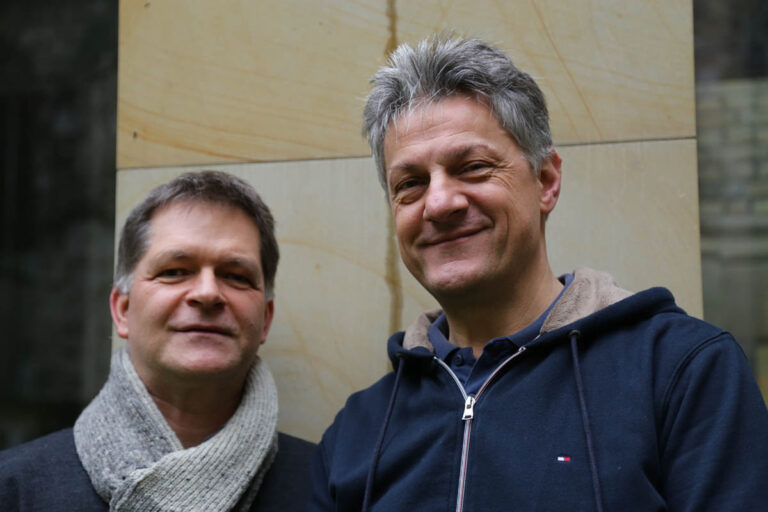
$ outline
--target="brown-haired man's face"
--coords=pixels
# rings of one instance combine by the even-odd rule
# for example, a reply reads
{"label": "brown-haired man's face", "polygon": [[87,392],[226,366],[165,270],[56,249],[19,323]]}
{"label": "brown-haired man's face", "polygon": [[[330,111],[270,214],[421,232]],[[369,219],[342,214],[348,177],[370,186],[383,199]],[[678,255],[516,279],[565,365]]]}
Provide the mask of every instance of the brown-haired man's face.
{"label": "brown-haired man's face", "polygon": [[151,219],[149,247],[135,268],[132,285],[127,295],[113,289],[111,297],[112,314],[118,334],[128,340],[131,359],[144,383],[166,379],[178,380],[215,377],[230,378],[244,378],[255,359],[260,344],[265,341],[273,315],[273,302],[266,299],[260,257],[260,238],[258,230],[249,217],[239,209],[210,203],[181,202],[172,204],[156,212]]}

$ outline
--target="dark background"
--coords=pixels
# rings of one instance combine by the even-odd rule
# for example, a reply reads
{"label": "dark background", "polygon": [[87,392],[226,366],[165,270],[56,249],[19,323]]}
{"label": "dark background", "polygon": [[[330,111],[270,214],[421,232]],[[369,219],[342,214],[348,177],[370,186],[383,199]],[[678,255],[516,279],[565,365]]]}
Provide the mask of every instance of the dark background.
{"label": "dark background", "polygon": [[[115,151],[118,1],[70,0],[65,2],[4,0],[0,5],[0,167],[0,369],[0,448],[11,446],[60,428],[71,426],[82,408],[95,395],[106,377],[110,347],[111,325],[108,308],[114,238]],[[695,0],[694,7],[696,83],[768,76],[768,3],[764,0]],[[721,187],[707,185],[703,199],[717,200]],[[705,313],[718,312],[713,308],[705,272]],[[703,215],[702,230],[710,229]],[[700,139],[700,164],[704,154]],[[759,180],[761,175],[756,171],[752,179]]]}
{"label": "dark background", "polygon": [[114,233],[115,147],[117,60],[117,1],[93,0],[68,0],[64,2],[6,0],[0,3],[0,198],[0,447],[10,446],[72,424],[84,405],[95,395],[106,377],[110,346],[111,326],[107,299],[111,285]]}

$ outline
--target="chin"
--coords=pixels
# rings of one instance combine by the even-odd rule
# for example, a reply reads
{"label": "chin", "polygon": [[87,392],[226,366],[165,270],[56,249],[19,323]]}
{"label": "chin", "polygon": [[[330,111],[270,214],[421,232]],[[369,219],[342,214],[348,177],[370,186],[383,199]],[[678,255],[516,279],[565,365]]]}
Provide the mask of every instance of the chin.
{"label": "chin", "polygon": [[221,355],[201,354],[196,354],[196,357],[185,357],[184,359],[173,364],[173,368],[177,374],[192,377],[197,376],[201,377],[212,376],[218,376],[235,372],[242,366],[236,358],[230,357],[221,357]]}
{"label": "chin", "polygon": [[473,289],[480,283],[488,280],[488,278],[482,270],[470,265],[462,264],[446,264],[432,272],[428,272],[419,280],[424,287],[433,294],[446,293],[459,293]]}
{"label": "chin", "polygon": [[477,284],[473,281],[464,279],[451,279],[449,280],[439,280],[422,283],[423,285],[439,302],[443,299],[461,297],[466,297],[470,294],[477,288]]}
{"label": "chin", "polygon": [[445,302],[450,302],[454,303],[481,300],[481,298],[488,294],[489,290],[497,289],[501,277],[496,275],[485,273],[475,274],[467,272],[462,274],[456,274],[439,279],[436,278],[423,281],[422,284],[441,305]]}

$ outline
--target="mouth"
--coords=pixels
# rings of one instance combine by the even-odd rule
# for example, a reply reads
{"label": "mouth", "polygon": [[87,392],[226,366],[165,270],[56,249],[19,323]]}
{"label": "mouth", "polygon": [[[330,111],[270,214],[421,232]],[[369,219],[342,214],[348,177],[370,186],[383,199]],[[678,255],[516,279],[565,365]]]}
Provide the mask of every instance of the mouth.
{"label": "mouth", "polygon": [[433,246],[455,242],[460,242],[467,239],[483,230],[483,228],[468,228],[445,233],[441,233],[436,235],[425,238],[420,245],[427,246]]}
{"label": "mouth", "polygon": [[228,336],[233,336],[233,331],[225,326],[221,326],[205,324],[193,324],[191,325],[187,325],[180,327],[173,328],[174,331],[178,332],[195,333],[216,334]]}

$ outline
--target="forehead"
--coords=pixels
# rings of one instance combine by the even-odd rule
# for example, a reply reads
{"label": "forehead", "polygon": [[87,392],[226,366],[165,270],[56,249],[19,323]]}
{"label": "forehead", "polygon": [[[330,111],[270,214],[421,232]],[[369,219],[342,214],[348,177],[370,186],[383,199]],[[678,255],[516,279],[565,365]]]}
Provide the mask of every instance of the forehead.
{"label": "forehead", "polygon": [[386,134],[384,144],[385,161],[388,169],[400,163],[399,159],[426,156],[421,153],[427,150],[440,153],[453,151],[456,146],[479,145],[490,146],[498,150],[518,147],[514,140],[501,125],[485,102],[466,96],[456,95],[436,101],[420,104],[398,116],[390,125]]}
{"label": "forehead", "polygon": [[237,207],[206,201],[184,201],[173,202],[155,211],[152,216],[148,225],[146,258],[158,251],[176,247],[181,250],[238,252],[242,255],[252,254],[259,258],[260,246],[260,233],[254,221],[243,211]]}
{"label": "forehead", "polygon": [[396,133],[401,135],[416,130],[423,129],[425,125],[432,124],[441,121],[450,121],[454,123],[465,121],[488,121],[500,127],[498,121],[489,107],[488,102],[484,97],[477,97],[459,94],[449,96],[432,100],[426,99],[416,102],[409,108],[399,113],[393,120],[388,127],[386,136]]}

